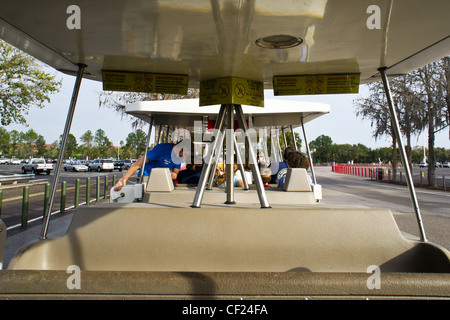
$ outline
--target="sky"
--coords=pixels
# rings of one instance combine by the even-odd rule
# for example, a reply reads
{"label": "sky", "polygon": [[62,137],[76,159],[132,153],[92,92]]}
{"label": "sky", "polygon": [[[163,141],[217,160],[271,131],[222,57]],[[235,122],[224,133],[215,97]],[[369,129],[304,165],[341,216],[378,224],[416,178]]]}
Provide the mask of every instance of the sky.
{"label": "sky", "polygon": [[[361,96],[368,96],[367,86],[361,85],[359,94],[323,95],[301,96],[274,97],[271,90],[265,90],[265,99],[280,99],[304,101],[311,101],[325,103],[330,105],[330,113],[304,125],[309,143],[322,134],[330,136],[334,144],[356,144],[360,143],[372,149],[391,146],[391,139],[383,137],[376,140],[372,137],[372,130],[370,121],[357,118],[355,114],[354,100]],[[80,137],[89,129],[94,134],[97,129],[102,129],[116,147],[121,140],[125,142],[128,134],[132,132],[131,117],[127,118],[106,107],[99,107],[99,96],[102,90],[101,82],[83,79],[82,82],[70,132],[75,136],[80,144]],[[16,130],[25,132],[31,128],[37,133],[43,136],[48,144],[53,143],[63,133],[75,81],[75,77],[55,71],[50,72],[56,75],[56,79],[62,79],[62,86],[60,92],[51,96],[51,102],[46,104],[45,108],[32,107],[26,117],[29,127],[14,124],[4,127],[7,131]],[[450,149],[449,127],[437,133],[435,146]],[[425,133],[417,137],[413,137],[412,146],[427,146],[427,138]],[[303,131],[298,127],[298,131],[303,140]],[[145,132],[148,127],[142,128]]]}

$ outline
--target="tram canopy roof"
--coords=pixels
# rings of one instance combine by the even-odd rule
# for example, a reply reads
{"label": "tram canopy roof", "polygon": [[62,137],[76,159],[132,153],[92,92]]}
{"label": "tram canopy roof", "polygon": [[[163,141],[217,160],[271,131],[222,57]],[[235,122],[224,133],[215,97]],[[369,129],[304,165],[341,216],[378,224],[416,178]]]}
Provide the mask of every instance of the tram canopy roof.
{"label": "tram canopy roof", "polygon": [[200,81],[224,77],[238,77],[263,82],[265,89],[272,88],[275,75],[360,73],[360,84],[380,79],[378,68],[386,66],[388,75],[404,74],[450,54],[450,1],[436,0],[375,0],[371,1],[351,0],[332,1],[328,0],[279,0],[234,1],[226,0],[155,0],[151,1],[137,0],[118,1],[104,0],[79,0],[74,7],[70,2],[57,0],[1,0],[0,5],[0,37],[56,69],[69,74],[75,74],[79,63],[87,65],[84,77],[102,82],[102,70],[114,70],[180,74],[188,75],[190,88],[199,88]]}
{"label": "tram canopy roof", "polygon": [[[189,128],[193,126],[195,121],[203,121],[206,116],[208,120],[215,120],[219,112],[220,105],[206,106],[200,108],[198,99],[183,99],[181,100],[143,101],[134,103],[126,106],[125,112],[147,122],[153,121],[154,125],[168,125]],[[242,106],[245,117],[251,117],[252,121],[253,127],[273,127],[284,128],[292,126],[294,128],[301,126],[302,120],[306,123],[330,112],[330,105],[322,103],[298,101],[278,99],[266,99],[264,108],[249,106]]]}

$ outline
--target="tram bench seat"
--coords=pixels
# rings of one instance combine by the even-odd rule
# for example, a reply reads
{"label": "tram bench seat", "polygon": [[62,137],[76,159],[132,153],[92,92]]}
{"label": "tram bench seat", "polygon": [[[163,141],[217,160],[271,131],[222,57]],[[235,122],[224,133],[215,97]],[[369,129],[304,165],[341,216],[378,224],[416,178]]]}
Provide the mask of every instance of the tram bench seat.
{"label": "tram bench seat", "polygon": [[302,168],[288,168],[286,175],[285,182],[283,186],[283,190],[288,191],[312,191],[310,183],[308,178],[306,169]]}
{"label": "tram bench seat", "polygon": [[432,244],[408,240],[402,237],[390,210],[305,208],[299,209],[266,209],[244,208],[240,210],[228,208],[151,208],[141,203],[128,204],[117,204],[113,207],[82,207],[77,209],[66,234],[62,238],[42,240],[21,249],[14,255],[7,269],[50,270],[67,270],[68,266],[75,265],[86,271],[242,272],[366,272],[369,266],[378,266],[382,272],[450,272],[449,251]]}

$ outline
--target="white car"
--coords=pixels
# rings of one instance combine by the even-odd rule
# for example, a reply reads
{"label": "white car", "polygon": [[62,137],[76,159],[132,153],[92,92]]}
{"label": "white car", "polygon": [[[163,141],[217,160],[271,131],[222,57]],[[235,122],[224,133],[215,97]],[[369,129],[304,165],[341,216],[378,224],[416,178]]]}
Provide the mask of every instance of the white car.
{"label": "white car", "polygon": [[95,170],[99,172],[102,171],[108,171],[112,172],[114,169],[114,164],[112,160],[104,159],[97,159],[95,160],[89,164],[88,169],[88,171],[93,171]]}
{"label": "white car", "polygon": [[81,161],[76,161],[74,162],[70,162],[65,164],[64,166],[64,170],[67,171],[87,171],[88,169],[88,167],[80,162]]}
{"label": "white car", "polygon": [[15,165],[20,165],[21,162],[20,159],[15,158],[11,158],[9,163]]}
{"label": "white car", "polygon": [[126,159],[124,160],[124,164],[123,168],[126,170],[128,170],[136,161],[136,159]]}

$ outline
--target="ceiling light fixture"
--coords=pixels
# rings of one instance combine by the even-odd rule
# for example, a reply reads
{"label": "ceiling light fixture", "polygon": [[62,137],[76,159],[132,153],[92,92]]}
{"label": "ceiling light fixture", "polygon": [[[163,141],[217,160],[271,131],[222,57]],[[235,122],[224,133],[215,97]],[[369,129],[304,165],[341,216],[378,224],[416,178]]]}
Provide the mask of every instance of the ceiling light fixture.
{"label": "ceiling light fixture", "polygon": [[289,35],[284,35],[280,34],[282,35],[274,35],[261,38],[260,38],[255,41],[256,45],[257,45],[263,48],[274,49],[282,49],[291,48],[300,45],[303,41],[303,39]]}

